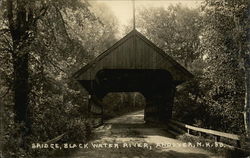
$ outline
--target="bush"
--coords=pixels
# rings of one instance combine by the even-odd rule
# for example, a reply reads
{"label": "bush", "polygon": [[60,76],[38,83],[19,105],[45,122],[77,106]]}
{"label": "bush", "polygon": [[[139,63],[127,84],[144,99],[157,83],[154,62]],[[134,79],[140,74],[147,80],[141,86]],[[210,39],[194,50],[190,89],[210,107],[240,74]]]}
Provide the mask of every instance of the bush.
{"label": "bush", "polygon": [[88,120],[79,118],[80,119],[75,119],[70,121],[66,126],[67,126],[67,132],[65,136],[64,137],[64,141],[69,140],[71,140],[66,142],[78,143],[86,143],[87,140],[88,142],[89,137],[91,134],[91,128],[90,124]]}
{"label": "bush", "polygon": [[42,82],[39,80],[33,82],[33,86],[30,94],[29,115],[31,126],[30,133],[25,137],[24,142],[21,142],[21,135],[23,131],[23,124],[19,124],[15,123],[14,119],[13,106],[5,106],[4,116],[5,126],[4,149],[4,156],[9,158],[30,157],[37,157],[42,155],[46,156],[55,154],[57,151],[49,149],[44,149],[40,150],[32,149],[32,143],[42,143],[52,139],[64,133],[66,133],[61,142],[74,143],[83,142],[87,141],[91,133],[91,126],[89,120],[82,118],[87,114],[83,110],[86,103],[79,98],[80,92],[76,87],[72,88],[69,88],[67,83],[62,84],[62,81],[57,81],[50,79],[46,79],[48,80]]}

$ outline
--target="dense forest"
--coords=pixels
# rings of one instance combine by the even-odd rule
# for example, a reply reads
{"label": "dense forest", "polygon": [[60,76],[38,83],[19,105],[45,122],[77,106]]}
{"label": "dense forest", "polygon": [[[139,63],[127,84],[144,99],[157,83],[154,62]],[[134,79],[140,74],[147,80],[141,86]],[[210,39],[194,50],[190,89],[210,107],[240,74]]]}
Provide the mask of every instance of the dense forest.
{"label": "dense forest", "polygon": [[[92,6],[88,1],[76,0],[1,0],[0,4],[0,97],[1,115],[4,125],[2,136],[3,140],[3,152],[5,157],[35,157],[39,155],[54,154],[47,150],[32,150],[30,144],[34,142],[45,142],[61,134],[66,133],[62,141],[69,142],[87,141],[91,133],[92,123],[88,118],[87,107],[88,102],[86,98],[88,94],[71,76],[76,71],[115,43],[119,39],[115,36],[119,33],[118,22],[115,16],[110,12],[106,6],[100,5]],[[249,2],[245,0],[204,0],[199,8],[193,9],[180,5],[172,5],[167,8],[141,8],[136,13],[136,29],[143,34],[194,74],[194,78],[178,87],[174,106],[173,117],[180,121],[198,126],[236,134],[245,134],[243,111],[245,103],[245,75],[250,62],[249,57],[249,49],[247,43],[248,12]],[[130,105],[131,109],[143,108],[144,101],[143,96],[136,93],[122,93],[118,94],[110,94],[105,98],[107,118],[116,116],[122,107]],[[124,34],[131,30],[131,26],[125,26]]]}
{"label": "dense forest", "polygon": [[244,121],[243,117],[245,90],[245,79],[244,70],[248,63],[246,56],[249,51],[247,47],[247,1],[204,1],[203,5],[197,9],[192,9],[179,5],[167,7],[169,9],[161,8],[156,8],[142,9],[138,14],[138,29],[172,57],[191,71],[196,76],[193,80],[178,87],[177,96],[175,100],[175,106],[174,117],[179,120],[189,123],[208,128],[234,133],[244,134]]}

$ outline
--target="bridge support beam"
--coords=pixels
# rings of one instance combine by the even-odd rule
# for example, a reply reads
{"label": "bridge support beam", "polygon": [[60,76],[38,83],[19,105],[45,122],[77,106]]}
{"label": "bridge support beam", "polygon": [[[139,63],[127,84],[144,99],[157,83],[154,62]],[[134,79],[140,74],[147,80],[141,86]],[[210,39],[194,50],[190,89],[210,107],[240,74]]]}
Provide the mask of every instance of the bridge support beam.
{"label": "bridge support beam", "polygon": [[104,113],[104,108],[103,99],[105,95],[105,93],[100,93],[100,90],[99,93],[94,93],[92,94],[90,99],[89,102],[88,108],[89,112],[89,114],[94,113],[95,115],[99,115],[99,117],[101,120],[101,124],[105,123],[104,122],[104,117],[103,119]]}
{"label": "bridge support beam", "polygon": [[169,88],[167,91],[161,92],[148,94],[144,95],[146,99],[146,104],[144,114],[144,120],[148,123],[167,123],[170,118],[171,120],[172,114],[172,110],[174,98],[175,91],[175,87],[171,87],[173,88]]}

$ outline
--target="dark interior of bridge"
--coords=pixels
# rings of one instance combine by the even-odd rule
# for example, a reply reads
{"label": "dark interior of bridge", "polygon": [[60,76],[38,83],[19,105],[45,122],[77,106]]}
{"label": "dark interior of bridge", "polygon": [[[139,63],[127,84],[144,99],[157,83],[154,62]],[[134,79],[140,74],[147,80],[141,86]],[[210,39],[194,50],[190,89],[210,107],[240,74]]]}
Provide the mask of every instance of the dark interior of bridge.
{"label": "dark interior of bridge", "polygon": [[146,104],[145,109],[144,118],[146,122],[165,122],[171,118],[173,102],[175,90],[176,85],[172,78],[171,74],[168,71],[159,69],[154,70],[144,69],[113,69],[115,70],[109,69],[104,69],[99,71],[96,75],[95,80],[89,81],[83,80],[79,81],[88,91],[93,97],[98,99],[97,104],[101,104],[98,106],[102,106],[101,102],[105,95],[111,92],[140,92],[144,96],[146,100]]}

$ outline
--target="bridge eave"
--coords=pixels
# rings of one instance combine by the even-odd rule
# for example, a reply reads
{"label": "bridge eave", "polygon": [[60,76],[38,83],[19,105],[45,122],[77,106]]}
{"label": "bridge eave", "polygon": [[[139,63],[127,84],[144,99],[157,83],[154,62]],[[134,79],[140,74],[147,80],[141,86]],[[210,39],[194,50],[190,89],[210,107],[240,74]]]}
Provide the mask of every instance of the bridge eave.
{"label": "bridge eave", "polygon": [[[138,37],[146,43],[156,51],[154,52],[156,52],[162,56],[162,58],[166,60],[166,62],[170,63],[171,67],[163,67],[161,66],[157,69],[164,69],[170,72],[173,78],[173,79],[177,81],[177,83],[182,83],[191,79],[195,76],[187,70],[181,65],[168,55],[161,49],[158,47],[139,32],[137,30],[133,30],[120,40],[117,42],[111,47],[105,51],[93,60],[79,70],[71,76],[77,80],[93,80],[95,76],[95,74],[100,70],[94,68],[96,63],[100,62],[101,60],[115,49],[121,45],[129,39]],[[137,69],[133,67],[129,67],[127,64],[126,69]],[[146,68],[145,66],[145,69],[154,69],[152,68]],[[109,67],[110,63],[105,67]],[[138,64],[134,64],[135,67]],[[89,69],[93,69],[95,71],[93,71]],[[109,69],[114,69],[113,67]],[[94,73],[89,73],[90,71]],[[114,68],[117,69],[118,67]]]}

